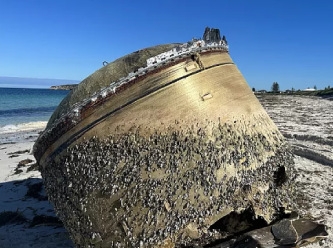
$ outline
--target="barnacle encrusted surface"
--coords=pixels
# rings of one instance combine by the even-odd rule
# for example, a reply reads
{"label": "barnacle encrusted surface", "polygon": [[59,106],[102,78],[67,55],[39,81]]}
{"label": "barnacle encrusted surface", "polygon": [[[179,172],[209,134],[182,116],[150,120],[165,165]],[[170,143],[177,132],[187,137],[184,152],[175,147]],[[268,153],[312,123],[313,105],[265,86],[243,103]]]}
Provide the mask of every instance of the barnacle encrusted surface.
{"label": "barnacle encrusted surface", "polygon": [[[66,123],[62,123],[61,129],[53,128],[51,122],[35,146],[36,155],[50,200],[78,247],[172,247],[184,245],[204,245],[224,236],[211,226],[229,214],[251,209],[254,219],[261,219],[269,223],[276,219],[285,209],[291,208],[293,196],[293,158],[283,137],[256,98],[227,52],[213,50],[195,57],[189,56],[153,71],[110,97],[101,104],[84,110],[81,120],[66,129]],[[84,84],[93,87],[94,81],[86,80]]]}

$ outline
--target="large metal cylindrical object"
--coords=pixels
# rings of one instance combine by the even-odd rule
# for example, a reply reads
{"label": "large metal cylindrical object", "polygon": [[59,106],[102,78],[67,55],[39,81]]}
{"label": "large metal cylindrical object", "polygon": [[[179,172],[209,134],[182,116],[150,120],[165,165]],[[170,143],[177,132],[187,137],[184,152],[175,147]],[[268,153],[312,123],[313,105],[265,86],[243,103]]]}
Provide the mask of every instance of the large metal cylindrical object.
{"label": "large metal cylindrical object", "polygon": [[[286,208],[290,207],[292,195],[293,159],[283,137],[256,98],[227,52],[222,50],[208,50],[200,53],[181,57],[148,71],[112,92],[85,102],[85,106],[76,111],[78,116],[65,115],[76,108],[78,104],[113,81],[114,74],[110,68],[114,68],[120,60],[109,64],[88,78],[61,104],[35,146],[35,155],[40,166],[49,198],[78,247],[172,247],[183,244],[204,244],[221,237],[209,227],[232,212],[239,212],[251,208],[255,214],[255,218],[261,218],[269,223]],[[154,47],[129,55],[120,61],[132,69],[135,59],[154,54]]]}

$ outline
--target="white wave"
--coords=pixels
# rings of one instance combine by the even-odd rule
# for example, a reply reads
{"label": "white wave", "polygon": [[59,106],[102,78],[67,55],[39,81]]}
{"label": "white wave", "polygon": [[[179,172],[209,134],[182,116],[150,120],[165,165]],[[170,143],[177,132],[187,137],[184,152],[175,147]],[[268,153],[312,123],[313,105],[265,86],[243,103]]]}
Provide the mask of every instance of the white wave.
{"label": "white wave", "polygon": [[11,124],[0,127],[0,134],[12,133],[26,131],[38,130],[42,130],[46,128],[47,122],[45,121],[36,121],[38,122],[20,123],[22,124],[13,125]]}
{"label": "white wave", "polygon": [[11,123],[10,125],[6,125],[2,127],[0,127],[0,133],[5,132],[14,132],[18,129],[17,125],[13,125]]}

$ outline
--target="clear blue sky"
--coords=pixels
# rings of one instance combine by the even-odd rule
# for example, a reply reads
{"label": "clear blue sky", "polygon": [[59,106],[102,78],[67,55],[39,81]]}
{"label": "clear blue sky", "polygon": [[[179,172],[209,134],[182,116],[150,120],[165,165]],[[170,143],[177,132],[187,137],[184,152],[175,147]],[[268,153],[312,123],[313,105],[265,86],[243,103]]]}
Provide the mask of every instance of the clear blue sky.
{"label": "clear blue sky", "polygon": [[206,26],[217,28],[225,35],[229,43],[231,56],[251,87],[258,89],[269,89],[275,80],[279,83],[281,89],[314,87],[321,88],[333,84],[333,1],[325,0],[319,1],[311,0],[223,0],[199,1],[173,0],[169,1],[101,0],[0,0],[0,76],[82,80],[101,67],[103,61],[112,61],[131,52],[154,45],[175,42],[185,42],[194,37],[201,37]]}

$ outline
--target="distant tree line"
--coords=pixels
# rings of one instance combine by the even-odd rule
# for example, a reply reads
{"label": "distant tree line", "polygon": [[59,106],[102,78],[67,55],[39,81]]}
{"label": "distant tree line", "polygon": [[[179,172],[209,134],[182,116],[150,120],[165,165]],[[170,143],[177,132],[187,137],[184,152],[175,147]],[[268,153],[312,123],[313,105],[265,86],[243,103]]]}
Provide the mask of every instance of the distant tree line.
{"label": "distant tree line", "polygon": [[[278,82],[273,82],[272,86],[271,87],[271,92],[276,93],[281,93],[280,88],[280,86]],[[287,90],[285,91],[290,93],[303,91],[302,89],[297,89],[297,90],[293,87],[292,86],[291,90]],[[312,89],[316,91],[318,90],[316,85],[314,85]],[[325,90],[330,90],[331,88],[332,87],[328,86],[323,89]],[[253,87],[252,90],[253,92],[257,92],[256,90],[257,89]],[[258,92],[266,91],[265,92],[267,91],[263,90],[259,90]],[[309,89],[310,89],[310,87],[306,88]]]}

